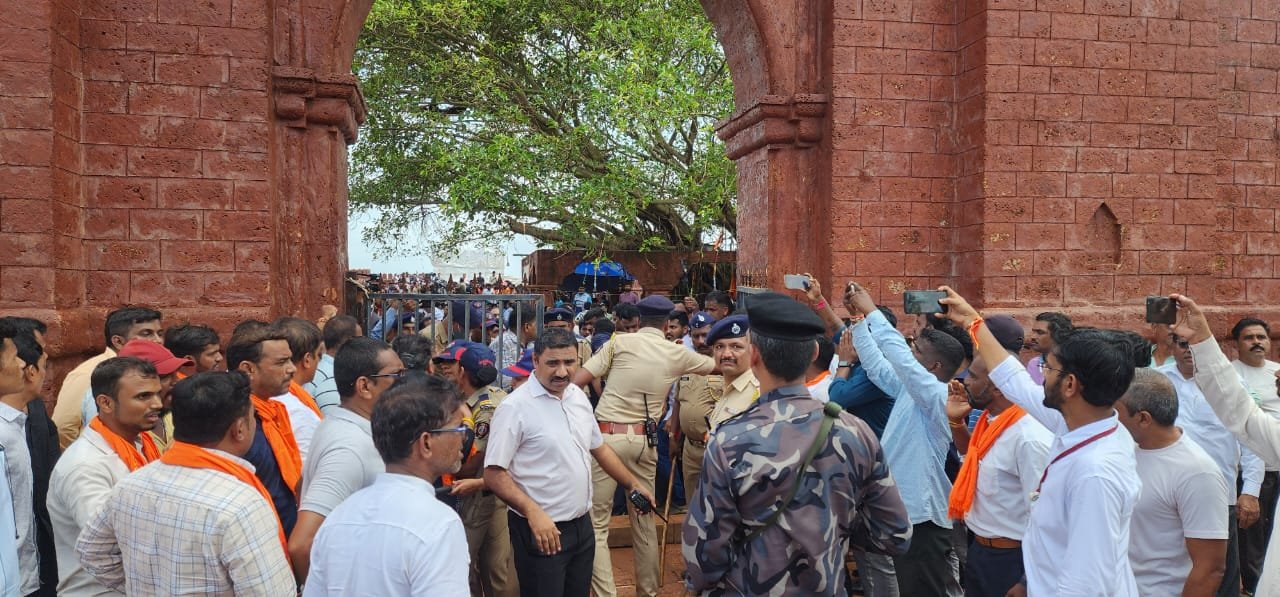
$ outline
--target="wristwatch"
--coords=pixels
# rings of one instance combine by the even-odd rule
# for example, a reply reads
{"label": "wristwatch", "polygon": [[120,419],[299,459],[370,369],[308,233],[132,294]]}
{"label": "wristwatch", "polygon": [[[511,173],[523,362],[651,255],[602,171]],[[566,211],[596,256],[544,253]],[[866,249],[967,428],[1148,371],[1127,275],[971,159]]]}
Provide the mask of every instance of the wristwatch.
{"label": "wristwatch", "polygon": [[838,368],[847,368],[851,367],[852,362],[848,361],[839,361],[838,364]]}

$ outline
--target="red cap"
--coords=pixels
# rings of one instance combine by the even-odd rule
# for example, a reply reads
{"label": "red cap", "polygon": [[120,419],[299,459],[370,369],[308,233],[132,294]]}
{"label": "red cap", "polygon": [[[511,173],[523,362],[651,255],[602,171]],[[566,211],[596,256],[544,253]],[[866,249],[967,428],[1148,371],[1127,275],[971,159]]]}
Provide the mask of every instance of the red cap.
{"label": "red cap", "polygon": [[143,339],[135,339],[130,341],[118,351],[118,356],[136,357],[150,362],[154,365],[159,375],[169,375],[186,365],[194,365],[194,361],[189,358],[179,358],[161,344]]}

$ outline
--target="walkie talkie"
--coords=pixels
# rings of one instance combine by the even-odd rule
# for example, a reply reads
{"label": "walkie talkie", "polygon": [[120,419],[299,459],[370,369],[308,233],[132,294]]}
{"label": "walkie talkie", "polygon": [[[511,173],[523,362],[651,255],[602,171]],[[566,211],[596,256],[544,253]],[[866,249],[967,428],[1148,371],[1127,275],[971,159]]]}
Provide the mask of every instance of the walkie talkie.
{"label": "walkie talkie", "polygon": [[643,424],[644,432],[648,446],[652,448],[658,446],[658,422],[654,420],[650,414],[647,402],[647,394],[642,394],[644,400],[645,412],[646,416]]}

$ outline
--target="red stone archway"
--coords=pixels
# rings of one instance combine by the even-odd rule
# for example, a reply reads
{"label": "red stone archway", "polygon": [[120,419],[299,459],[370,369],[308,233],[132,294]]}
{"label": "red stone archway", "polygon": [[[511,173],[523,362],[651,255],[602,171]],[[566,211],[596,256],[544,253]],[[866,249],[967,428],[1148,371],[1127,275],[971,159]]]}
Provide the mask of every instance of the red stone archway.
{"label": "red stone archway", "polygon": [[[953,283],[988,306],[1017,309],[1059,306],[1097,320],[1134,326],[1143,294],[1184,290],[1220,308],[1218,325],[1241,311],[1280,315],[1277,158],[1279,12],[1270,4],[1241,0],[999,2],[935,0],[831,0],[827,2],[701,0],[727,53],[738,107],[718,129],[738,167],[740,283],[775,286],[783,273],[808,269],[827,282],[858,276],[891,305],[903,289]],[[124,303],[156,304],[172,322],[191,319],[228,327],[237,319],[313,313],[321,303],[337,300],[345,263],[346,145],[354,140],[365,110],[350,58],[372,0],[3,0],[0,68],[0,309],[51,321],[55,355],[77,355],[97,349],[103,312]]]}

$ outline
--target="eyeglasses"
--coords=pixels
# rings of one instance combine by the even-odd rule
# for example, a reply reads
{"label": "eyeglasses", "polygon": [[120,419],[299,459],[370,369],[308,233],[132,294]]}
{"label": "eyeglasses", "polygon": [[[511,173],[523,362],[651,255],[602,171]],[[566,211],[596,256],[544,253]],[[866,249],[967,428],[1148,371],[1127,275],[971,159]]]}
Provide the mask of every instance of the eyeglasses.
{"label": "eyeglasses", "polygon": [[463,443],[471,441],[474,436],[474,430],[470,427],[464,424],[456,427],[432,429],[425,432],[430,434],[445,433],[463,433]]}
{"label": "eyeglasses", "polygon": [[1057,372],[1061,375],[1065,376],[1070,373],[1064,369],[1049,366],[1047,363],[1042,363],[1040,368],[1047,370],[1052,370]]}
{"label": "eyeglasses", "polygon": [[387,377],[395,379],[398,379],[406,374],[407,370],[403,369],[393,373],[379,374],[369,375],[364,377],[372,379]]}

